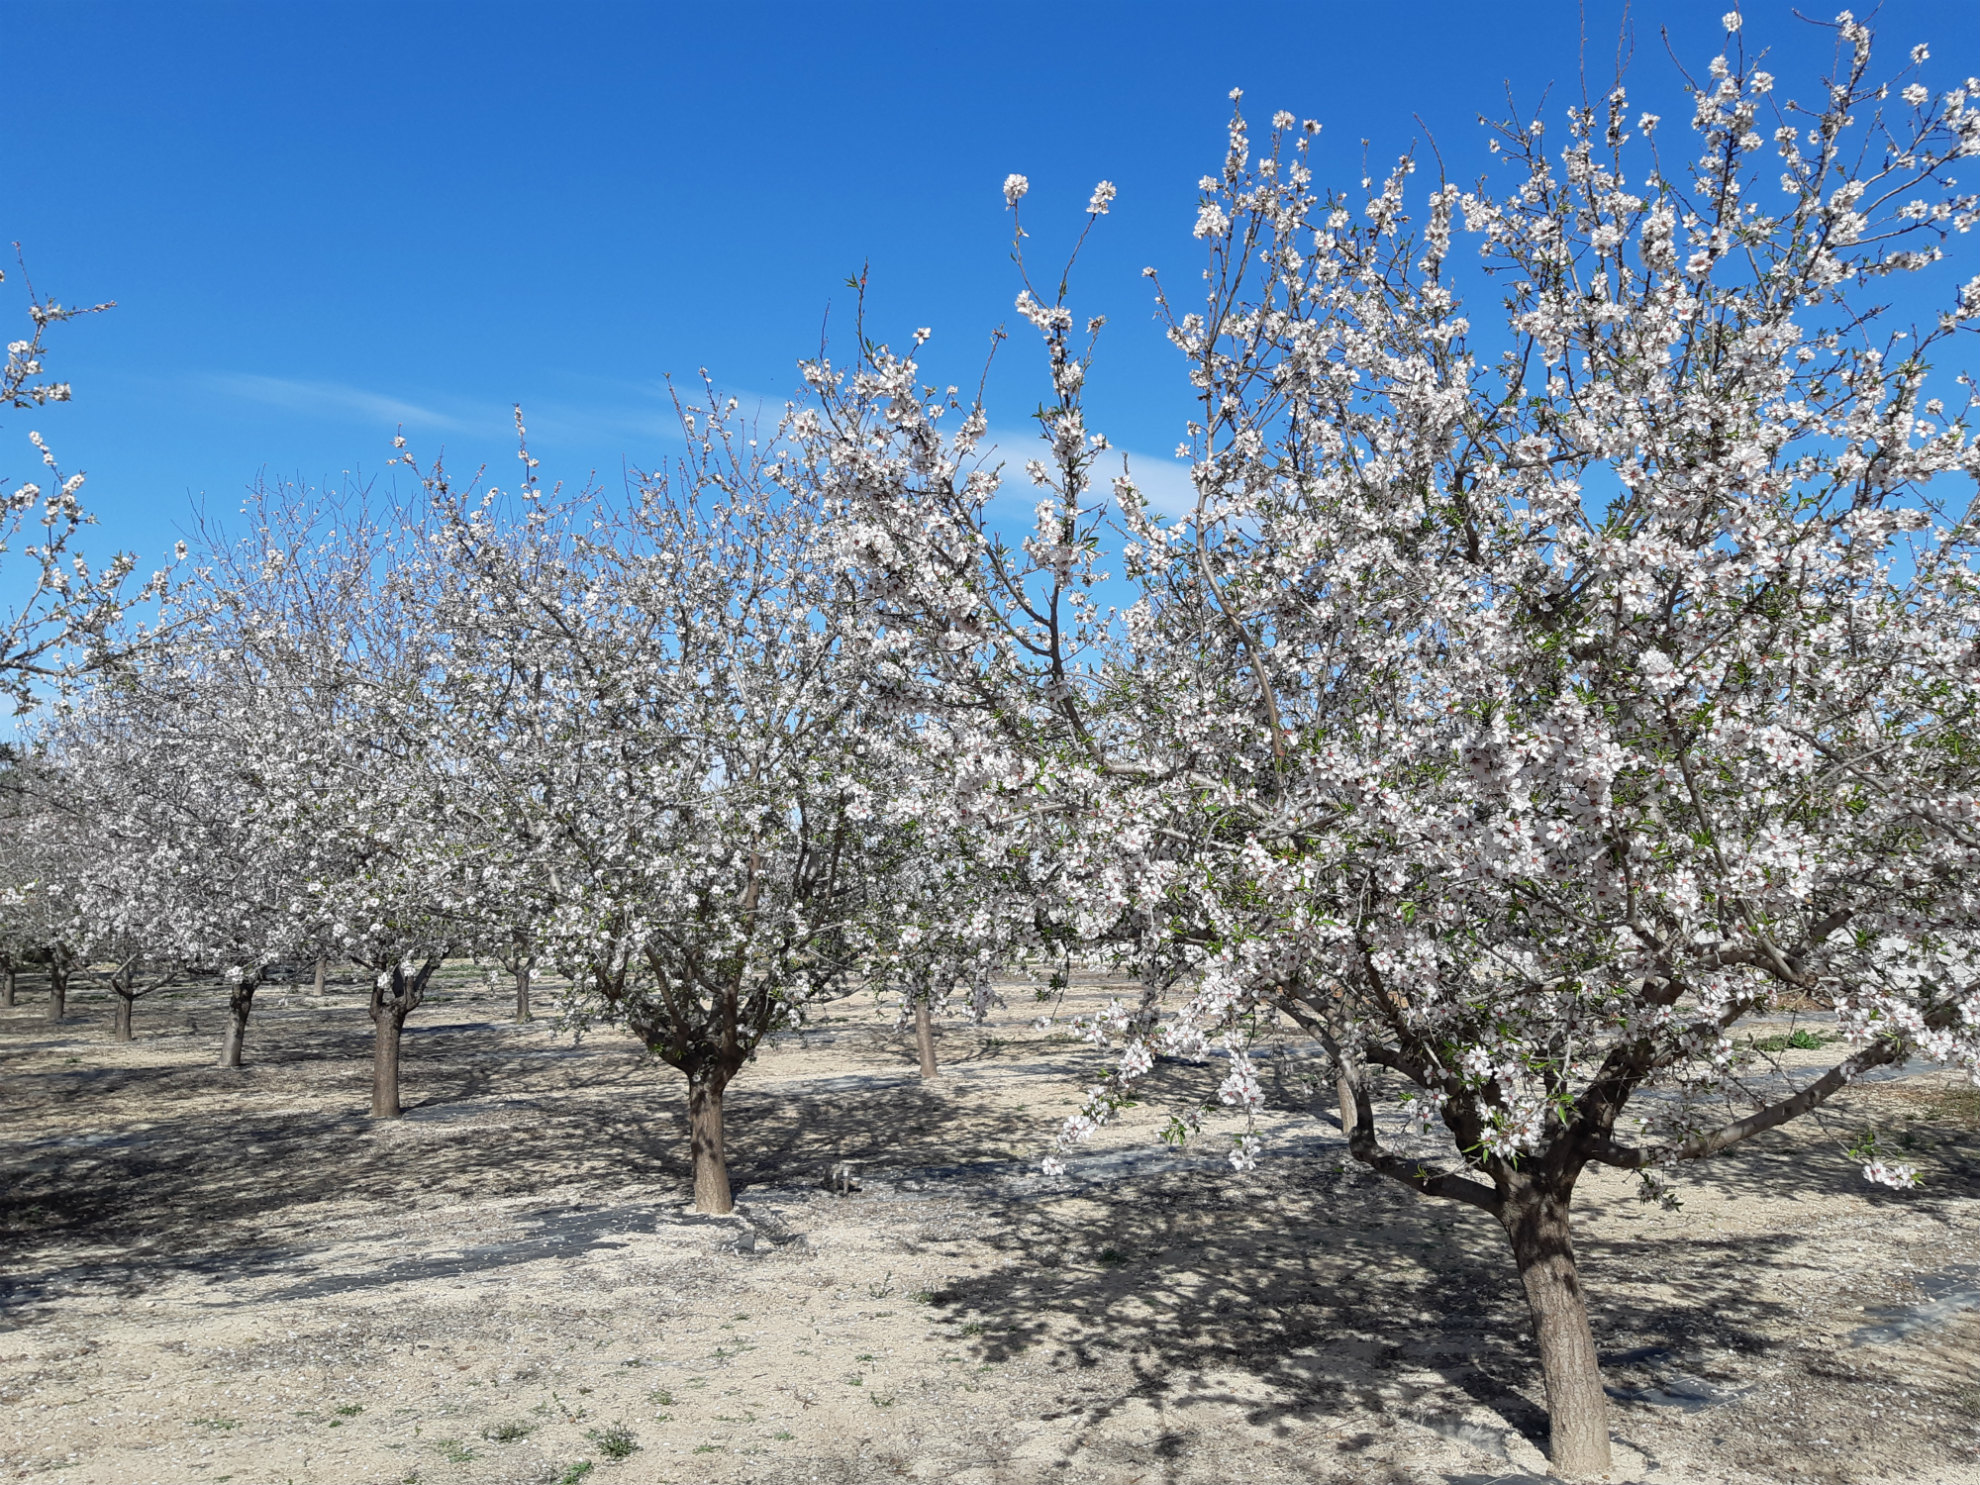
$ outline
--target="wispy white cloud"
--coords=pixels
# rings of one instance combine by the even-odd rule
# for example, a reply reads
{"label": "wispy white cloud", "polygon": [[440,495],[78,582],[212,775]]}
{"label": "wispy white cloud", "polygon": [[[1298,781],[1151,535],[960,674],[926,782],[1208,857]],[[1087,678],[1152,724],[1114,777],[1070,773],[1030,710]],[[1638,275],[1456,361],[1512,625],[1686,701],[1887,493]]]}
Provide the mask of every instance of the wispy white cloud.
{"label": "wispy white cloud", "polygon": [[[1196,493],[1187,462],[1139,451],[1113,448],[1103,455],[1094,472],[1110,489],[1112,480],[1125,469],[1156,512],[1173,517],[1187,514],[1195,507]],[[1044,445],[1036,430],[991,429],[984,446],[991,463],[1001,459],[1005,467],[1001,496],[1014,502],[1035,503],[1038,495],[1024,473],[1025,461],[1043,457]]]}
{"label": "wispy white cloud", "polygon": [[[522,411],[533,445],[576,447],[595,459],[607,449],[638,466],[656,444],[678,445],[683,434],[667,383],[565,375],[558,392],[525,397]],[[214,393],[309,416],[366,422],[414,433],[446,433],[507,442],[512,436],[512,405],[453,397],[422,402],[340,382],[247,373],[215,373],[201,379]],[[1157,513],[1184,516],[1195,506],[1195,492],[1187,463],[1168,456],[1116,448],[1105,455],[1095,473],[1108,486],[1124,466]],[[1026,461],[1039,457],[1044,447],[1035,428],[993,429],[983,447],[987,459],[1004,464],[1003,500],[1027,508],[1038,498],[1023,469]],[[785,400],[742,388],[716,387],[718,398],[736,397],[743,417],[756,419],[767,432],[775,430]],[[707,392],[689,379],[675,384],[685,403],[698,409]]]}
{"label": "wispy white cloud", "polygon": [[461,432],[479,428],[482,420],[428,407],[397,397],[342,383],[249,374],[214,374],[204,378],[208,386],[223,394],[283,409],[335,418],[355,418],[414,428]]}

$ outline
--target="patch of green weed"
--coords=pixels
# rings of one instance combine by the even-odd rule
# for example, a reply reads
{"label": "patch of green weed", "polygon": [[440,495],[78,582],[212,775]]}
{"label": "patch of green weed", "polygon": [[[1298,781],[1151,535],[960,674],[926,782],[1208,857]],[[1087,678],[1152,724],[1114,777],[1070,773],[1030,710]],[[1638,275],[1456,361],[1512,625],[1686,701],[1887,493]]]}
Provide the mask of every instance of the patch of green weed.
{"label": "patch of green weed", "polygon": [[622,1422],[615,1422],[605,1428],[588,1430],[586,1436],[606,1458],[615,1461],[626,1459],[641,1448],[632,1431]]}
{"label": "patch of green weed", "polygon": [[1826,1034],[1811,1031],[1804,1028],[1797,1028],[1793,1032],[1755,1040],[1754,1046],[1761,1051],[1778,1052],[1788,1050],[1817,1050],[1834,1039]]}

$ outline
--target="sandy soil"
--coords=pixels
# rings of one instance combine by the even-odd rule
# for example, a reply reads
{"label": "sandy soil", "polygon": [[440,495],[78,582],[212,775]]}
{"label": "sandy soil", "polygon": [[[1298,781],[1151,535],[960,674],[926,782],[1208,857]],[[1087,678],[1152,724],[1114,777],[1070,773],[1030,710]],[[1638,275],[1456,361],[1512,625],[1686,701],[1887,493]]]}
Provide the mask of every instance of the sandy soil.
{"label": "sandy soil", "polygon": [[[1349,1165],[1308,1062],[1274,1069],[1271,1156],[1249,1175],[1222,1166],[1217,1136],[1181,1159],[1152,1142],[1153,1100],[1056,1184],[1037,1176],[1035,1159],[1095,1068],[1090,1051],[1033,1021],[1042,1009],[1021,986],[988,1027],[944,1029],[944,1076],[922,1084],[908,1042],[851,1001],[822,1029],[768,1048],[730,1091],[729,1138],[742,1215],[723,1221],[687,1213],[683,1085],[621,1038],[558,1039],[544,1022],[519,1027],[465,969],[411,1023],[403,1121],[368,1120],[369,1024],[354,988],[263,996],[241,1073],[214,1068],[222,1002],[205,990],[141,1003],[135,1044],[110,1042],[108,1005],[84,992],[53,1027],[32,984],[0,1027],[0,1477],[88,1482],[853,1482],[938,1479],[954,1485],[1326,1481],[1483,1485],[1544,1472],[1539,1380],[1504,1239],[1479,1213],[1422,1200]],[[1619,1177],[1584,1181],[1577,1228],[1615,1408],[1619,1481],[1980,1481],[1980,1096],[1931,1073],[1858,1091],[1826,1121],[1780,1132],[1696,1172],[1676,1214],[1643,1205]],[[1873,1122],[1927,1172],[1919,1193],[1866,1188],[1839,1147]],[[859,1162],[858,1191],[824,1189],[842,1161]],[[1215,1071],[1165,1069],[1176,1090]]]}

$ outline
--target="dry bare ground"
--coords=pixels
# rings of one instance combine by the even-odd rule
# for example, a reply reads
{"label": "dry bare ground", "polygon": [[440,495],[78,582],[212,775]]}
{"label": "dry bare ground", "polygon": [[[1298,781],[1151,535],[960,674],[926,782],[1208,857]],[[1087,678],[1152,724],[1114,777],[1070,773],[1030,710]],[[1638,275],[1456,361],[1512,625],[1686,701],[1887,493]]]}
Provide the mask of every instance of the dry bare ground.
{"label": "dry bare ground", "polygon": [[[1181,1159],[1154,1143],[1155,1109],[1138,1109],[1060,1184],[1036,1175],[1037,1156],[1095,1068],[1090,1051],[1031,1022],[1041,1009],[1022,986],[986,1028],[946,1030],[944,1076],[922,1084],[908,1043],[851,1001],[820,1031],[780,1038],[731,1090],[729,1140],[743,1215],[726,1221],[687,1214],[683,1086],[626,1041],[505,1024],[506,1001],[462,969],[409,1030],[404,1120],[368,1120],[369,1024],[354,986],[262,996],[242,1073],[215,1068],[222,1001],[206,990],[141,1003],[136,1043],[111,1043],[108,1006],[83,993],[54,1027],[33,984],[0,1020],[0,1475],[80,1482],[870,1482],[1428,1482],[1479,1485],[1543,1472],[1539,1380],[1504,1240],[1476,1212],[1424,1201],[1346,1165],[1328,1094],[1297,1059],[1275,1069],[1272,1157],[1250,1175],[1222,1168],[1215,1136]],[[1688,1179],[1679,1213],[1644,1207],[1621,1178],[1587,1180],[1578,1214],[1619,1439],[1617,1479],[1649,1481],[1980,1481],[1980,1097],[1932,1073],[1858,1091],[1828,1122],[1776,1134]],[[1840,1150],[1840,1136],[1874,1122],[1926,1170],[1922,1193],[1867,1189]],[[860,1162],[856,1192],[825,1189],[837,1163]],[[1173,1067],[1176,1087],[1215,1071]],[[1084,984],[1064,1009],[1106,995]]]}

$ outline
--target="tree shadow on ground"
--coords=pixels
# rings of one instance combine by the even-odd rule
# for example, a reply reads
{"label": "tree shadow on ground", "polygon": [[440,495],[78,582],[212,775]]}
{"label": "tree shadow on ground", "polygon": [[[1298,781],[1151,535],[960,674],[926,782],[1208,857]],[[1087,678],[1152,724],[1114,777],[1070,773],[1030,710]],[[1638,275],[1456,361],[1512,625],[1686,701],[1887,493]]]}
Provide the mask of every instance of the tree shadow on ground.
{"label": "tree shadow on ground", "polygon": [[[1462,1439],[1469,1402],[1544,1449],[1547,1425],[1527,1310],[1503,1233],[1484,1213],[1419,1197],[1368,1173],[1302,1160],[1244,1175],[1174,1175],[1084,1189],[1012,1221],[995,1240],[1015,1261],[1000,1271],[951,1283],[937,1301],[990,1365],[1043,1356],[1068,1380],[1063,1405],[1091,1428],[1136,1401],[1177,1419],[1209,1404],[1243,1407],[1248,1426],[1283,1435],[1287,1424],[1361,1416],[1382,1424],[1406,1418]],[[1758,1278],[1811,1265],[1790,1234],[1709,1235],[1691,1228],[1616,1240],[1589,1232],[1607,1197],[1589,1199],[1578,1244],[1606,1381],[1625,1396],[1647,1384],[1666,1363],[1718,1346],[1751,1357],[1774,1351],[1793,1314]],[[1742,1150],[1703,1173],[1727,1193],[1842,1189],[1861,1174],[1829,1153],[1782,1142]],[[1137,1383],[1129,1392],[1082,1396],[1077,1379],[1107,1356],[1129,1358]],[[1343,1455],[1373,1448],[1380,1434],[1366,1431],[1338,1441]],[[1974,1193],[1962,1188],[1936,1198],[1951,1203]]]}
{"label": "tree shadow on ground", "polygon": [[[684,1079],[626,1040],[601,1036],[578,1048],[554,1043],[545,1027],[462,1020],[460,1003],[434,1006],[432,1021],[411,1023],[403,1063],[406,1116],[393,1122],[368,1118],[373,1028],[358,1006],[256,1017],[246,1068],[228,1071],[206,1062],[207,1038],[158,1038],[153,1046],[104,1050],[108,1065],[69,1065],[67,1028],[7,1018],[13,1047],[42,1053],[18,1062],[0,1093],[0,1118],[15,1137],[0,1152],[0,1316],[23,1317],[45,1299],[86,1286],[134,1295],[177,1274],[216,1279],[276,1271],[327,1240],[319,1224],[326,1204],[356,1202],[386,1232],[439,1203],[505,1201],[518,1208],[511,1248],[532,1255],[556,1234],[531,1199],[611,1217],[566,1224],[573,1251],[687,1199],[690,1175]],[[727,1135],[736,1188],[821,1185],[837,1160],[942,1166],[1002,1158],[1013,1141],[1042,1146],[1051,1120],[970,1121],[943,1080],[814,1093],[798,1085],[752,1090],[748,1068],[727,1099]],[[393,1257],[423,1262],[419,1238],[406,1232]],[[446,1240],[435,1239],[435,1262],[448,1263]]]}

